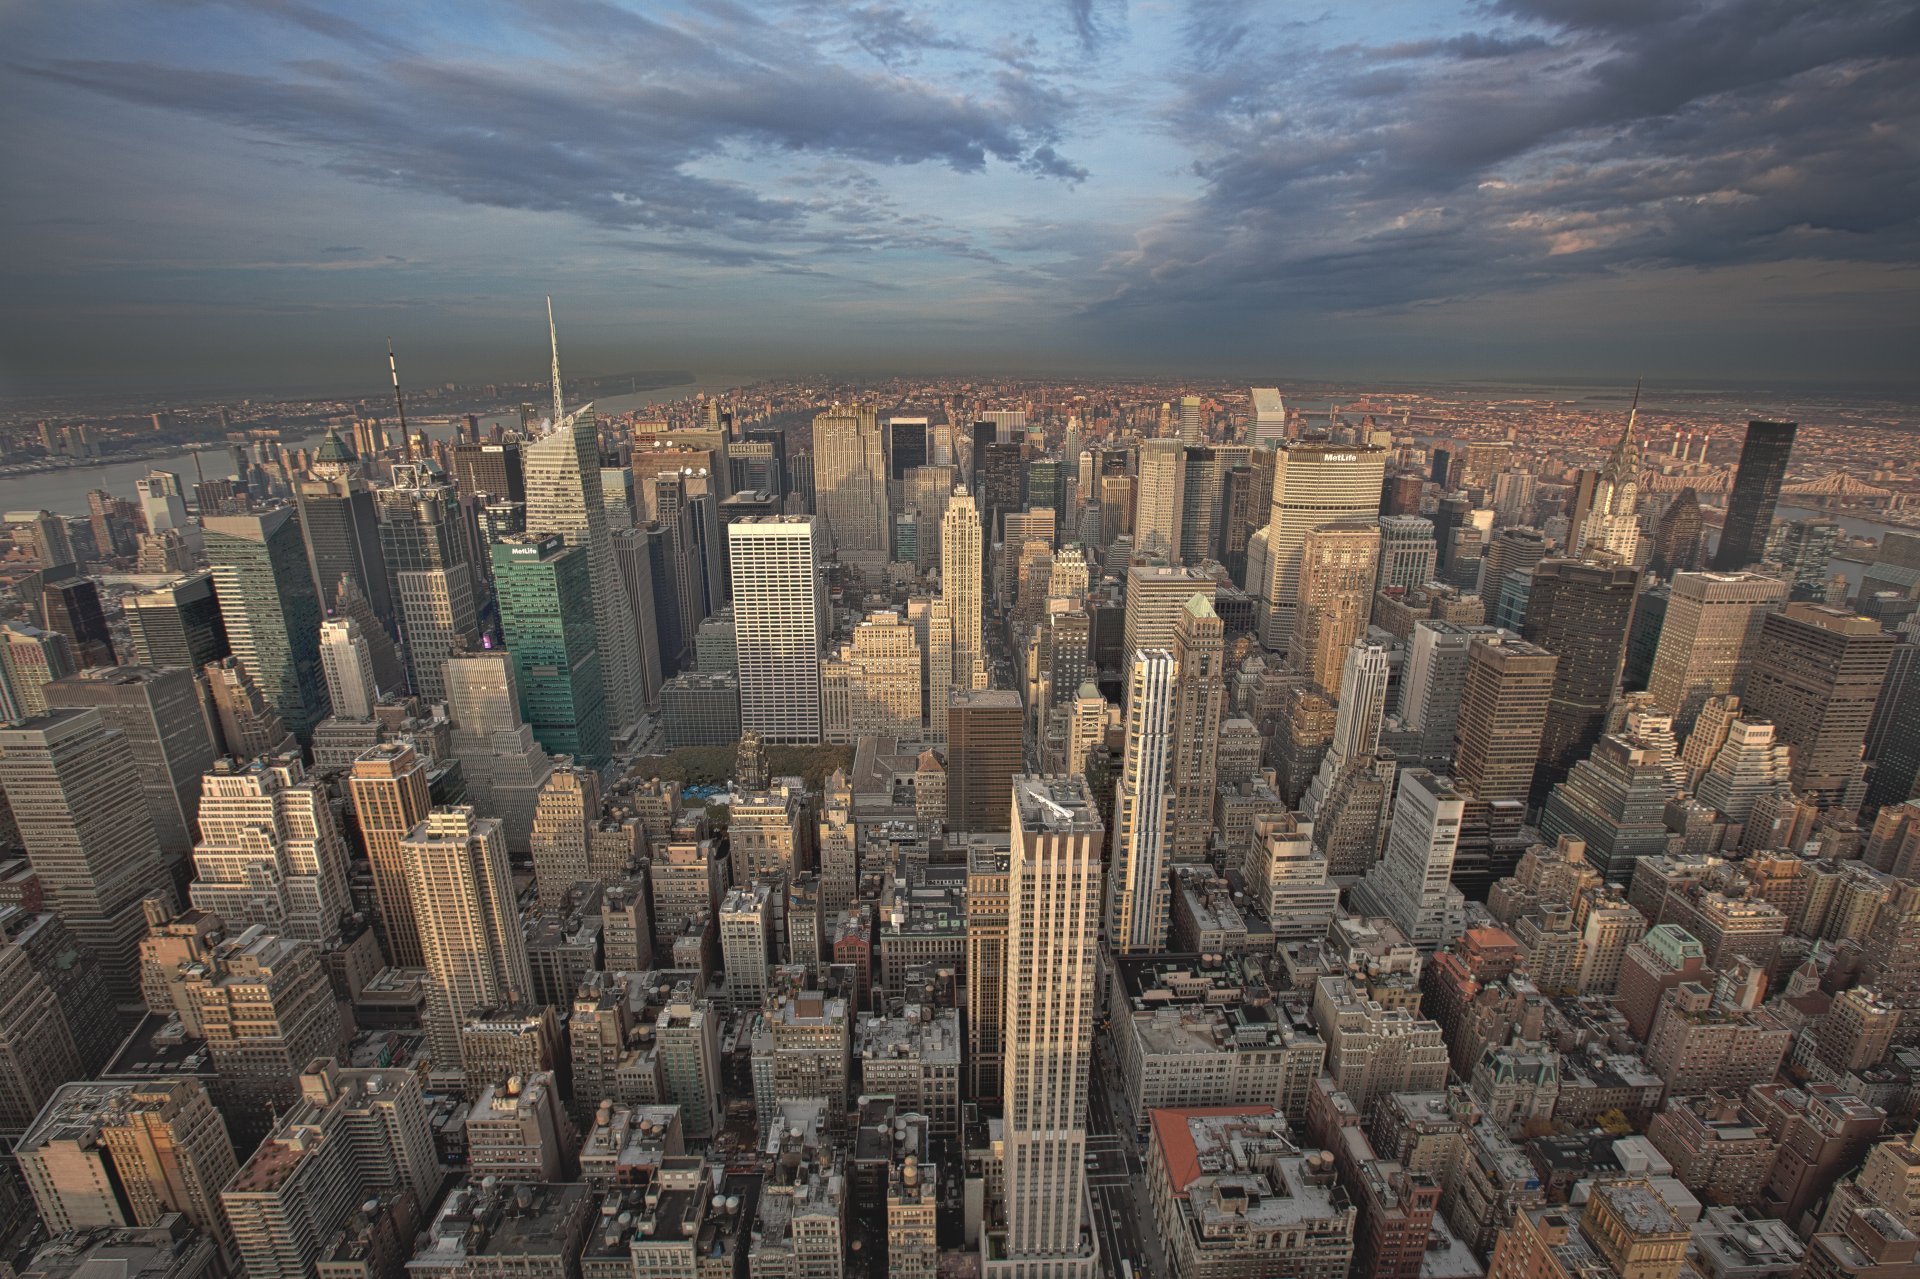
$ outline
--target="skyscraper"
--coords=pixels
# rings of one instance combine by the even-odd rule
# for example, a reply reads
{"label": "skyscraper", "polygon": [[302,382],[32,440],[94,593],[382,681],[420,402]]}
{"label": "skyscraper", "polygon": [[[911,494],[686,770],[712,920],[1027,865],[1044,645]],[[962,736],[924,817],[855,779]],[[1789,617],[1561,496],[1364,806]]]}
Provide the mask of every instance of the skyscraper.
{"label": "skyscraper", "polygon": [[1700,567],[1700,546],[1702,531],[1702,518],[1697,492],[1693,487],[1686,487],[1662,512],[1656,524],[1648,564],[1649,571],[1658,576],[1665,577],[1679,571],[1694,571]]}
{"label": "skyscraper", "polygon": [[1138,486],[1134,512],[1134,546],[1139,553],[1168,564],[1179,563],[1182,543],[1183,489],[1186,475],[1184,446],[1178,439],[1151,439],[1139,445]]}
{"label": "skyscraper", "polygon": [[98,710],[62,709],[0,727],[0,779],[27,854],[52,908],[80,942],[100,957],[104,979],[118,1001],[131,1002],[139,997],[137,946],[147,927],[141,899],[154,894],[171,907],[175,896],[158,856],[158,844],[131,749],[124,735],[110,727]]}
{"label": "skyscraper", "polygon": [[16,720],[44,713],[48,708],[45,690],[51,683],[74,673],[77,668],[71,645],[65,635],[22,623],[0,623],[0,715],[7,720]]}
{"label": "skyscraper", "polygon": [[1861,799],[1862,747],[1897,639],[1869,618],[1829,606],[1795,602],[1764,618],[1758,648],[1744,693],[1745,712],[1774,720],[1780,739],[1792,749],[1792,785],[1804,800],[1823,806]]}
{"label": "skyscraper", "polygon": [[339,941],[343,919],[353,910],[348,891],[346,843],[334,820],[326,788],[307,777],[296,756],[239,765],[224,759],[204,776],[198,816],[201,839],[194,852],[195,880],[189,887],[191,905],[219,917],[236,930],[259,924],[274,933],[320,945]]}
{"label": "skyscraper", "polygon": [[162,852],[184,856],[193,846],[192,830],[199,803],[201,775],[213,766],[217,754],[192,669],[174,666],[156,668],[133,665],[89,671],[48,685],[44,693],[50,708],[97,708],[108,724],[127,736]]}
{"label": "skyscraper", "polygon": [[1636,404],[1608,462],[1601,468],[1583,524],[1569,533],[1577,555],[1609,557],[1621,563],[1637,563],[1641,539],[1637,510],[1639,485],[1640,449],[1634,437],[1638,393],[1636,389]]}
{"label": "skyscraper", "polygon": [[374,493],[365,480],[346,474],[330,477],[300,477],[292,483],[317,595],[324,604],[333,600],[341,580],[350,576],[361,588],[377,616],[390,624],[396,619]]}
{"label": "skyscraper", "polygon": [[1357,908],[1391,917],[1410,941],[1423,948],[1438,946],[1458,936],[1465,926],[1465,900],[1452,883],[1453,865],[1467,800],[1444,780],[1421,768],[1402,773],[1384,854],[1354,890]]}
{"label": "skyscraper", "polygon": [[116,661],[112,640],[101,604],[98,585],[92,578],[79,577],[44,583],[41,595],[41,613],[47,629],[66,635],[81,666],[91,667],[112,666]]}
{"label": "skyscraper", "polygon": [[1127,569],[1121,661],[1129,666],[1146,649],[1171,649],[1174,632],[1190,601],[1197,595],[1212,603],[1218,591],[1217,580],[1197,568],[1137,564]]}
{"label": "skyscraper", "polygon": [[1754,566],[1764,560],[1766,544],[1797,430],[1797,423],[1756,420],[1750,421],[1728,501],[1727,516],[1711,567],[1720,572],[1734,572]]}
{"label": "skyscraper", "polygon": [[969,832],[1000,830],[1008,819],[1007,801],[1013,779],[1024,767],[1024,711],[1018,694],[1010,690],[954,690],[948,705],[947,823],[951,830]]}
{"label": "skyscraper", "polygon": [[1277,388],[1253,387],[1250,392],[1255,418],[1249,429],[1248,440],[1257,445],[1275,445],[1286,438],[1286,412],[1283,399]]}
{"label": "skyscraper", "polygon": [[149,533],[158,533],[168,529],[184,528],[189,524],[180,475],[156,469],[134,481],[141,511]]}
{"label": "skyscraper", "polygon": [[529,532],[561,534],[572,545],[579,545],[586,551],[609,733],[617,741],[631,734],[645,710],[640,670],[640,651],[635,619],[614,558],[601,483],[598,430],[590,405],[564,415],[559,395],[557,341],[554,356],[555,416],[549,433],[522,446],[527,492],[527,528]]}
{"label": "skyscraper", "polygon": [[1257,578],[1257,616],[1263,645],[1272,650],[1283,651],[1291,635],[1297,603],[1303,551],[1308,532],[1321,525],[1354,520],[1371,523],[1379,513],[1387,450],[1375,445],[1338,445],[1323,441],[1295,441],[1277,451],[1268,525],[1249,543],[1249,586],[1256,582],[1255,563],[1262,569]]}
{"label": "skyscraper", "polygon": [[[1172,653],[1176,668],[1171,743],[1169,848],[1173,861],[1189,862],[1203,860],[1209,846],[1213,823],[1213,803],[1218,783],[1217,752],[1225,700],[1224,627],[1206,596],[1193,595],[1175,626]],[[1073,680],[1076,691],[1081,680]]]}
{"label": "skyscraper", "polygon": [[809,516],[772,516],[739,521],[728,527],[732,571],[742,728],[760,731],[768,742],[818,742],[822,736],[820,655],[825,632],[825,603],[817,565],[816,523]]}
{"label": "skyscraper", "polygon": [[330,710],[319,659],[318,640],[322,609],[314,590],[298,520],[292,507],[280,507],[257,513],[203,517],[206,550],[221,614],[233,656],[240,661],[290,730],[304,743],[310,740],[313,728]]}
{"label": "skyscraper", "polygon": [[1177,662],[1165,649],[1148,649],[1133,660],[1126,705],[1126,736],[1121,777],[1117,783],[1113,814],[1112,877],[1107,886],[1106,931],[1112,949],[1124,953],[1164,950],[1167,944],[1169,875],[1168,854],[1175,727]]}
{"label": "skyscraper", "polygon": [[1182,465],[1180,535],[1178,554],[1182,563],[1198,564],[1216,558],[1222,514],[1222,450],[1190,444],[1185,450]]}
{"label": "skyscraper", "polygon": [[1559,657],[1508,632],[1477,636],[1470,645],[1466,684],[1456,729],[1458,744],[1455,779],[1482,804],[1504,801],[1525,802],[1530,794]]}
{"label": "skyscraper", "polygon": [[852,641],[822,661],[823,737],[829,741],[852,743],[869,736],[914,740],[920,737],[923,724],[922,675],[923,656],[913,629],[896,612],[885,610],[873,612],[854,628]]}
{"label": "skyscraper", "polygon": [[1482,598],[1487,623],[1520,630],[1527,611],[1535,568],[1547,554],[1548,542],[1538,529],[1524,526],[1509,526],[1498,531],[1482,555],[1478,592]]}
{"label": "skyscraper", "polygon": [[1765,616],[1784,603],[1787,586],[1776,578],[1743,572],[1678,573],[1674,576],[1647,687],[1659,707],[1673,716],[1676,735],[1686,736],[1707,697],[1742,691]]}
{"label": "skyscraper", "polygon": [[426,1020],[432,1060],[437,1070],[448,1070],[461,1061],[460,1027],[472,1010],[531,997],[533,985],[504,841],[497,820],[478,817],[470,806],[434,810],[399,845],[408,888],[415,901],[422,959],[428,975]]}
{"label": "skyscraper", "polygon": [[1600,738],[1607,709],[1617,692],[1640,573],[1628,564],[1548,558],[1535,567],[1523,634],[1527,640],[1558,656],[1533,792],[1533,803],[1543,802],[1547,793]]}
{"label": "skyscraper", "polygon": [[430,803],[425,762],[408,743],[396,742],[376,746],[355,760],[348,782],[372,874],[376,917],[387,958],[395,965],[417,967],[422,963],[416,910],[399,844],[428,814]]}
{"label": "skyscraper", "polygon": [[433,482],[416,467],[395,467],[396,486],[379,491],[379,526],[384,557],[393,582],[414,692],[434,701],[444,698],[444,662],[455,650],[479,643],[473,574],[451,484]]}
{"label": "skyscraper", "polygon": [[515,662],[525,714],[542,746],[550,753],[570,755],[586,768],[603,769],[611,758],[607,704],[595,622],[589,566],[584,547],[568,545],[556,535],[521,534],[493,544],[491,551],[503,636]]}
{"label": "skyscraper", "polygon": [[1346,522],[1317,526],[1304,539],[1296,611],[1287,650],[1289,664],[1327,694],[1337,693],[1343,664],[1351,644],[1364,634],[1372,604],[1381,544],[1380,531],[1370,523]]}
{"label": "skyscraper", "polygon": [[353,618],[331,618],[321,624],[320,647],[322,666],[334,715],[351,719],[370,719],[379,694],[375,682],[370,649],[358,623]]}
{"label": "skyscraper", "polygon": [[813,422],[815,505],[824,542],[843,563],[858,567],[870,583],[882,581],[889,554],[889,531],[885,442],[875,411],[871,407],[839,406],[817,415]]}
{"label": "skyscraper", "polygon": [[499,816],[510,853],[527,853],[538,798],[553,766],[523,717],[513,655],[500,649],[475,653],[456,654],[446,665],[448,707],[452,722],[450,741],[452,754],[460,761],[470,800],[478,810]]}
{"label": "skyscraper", "polygon": [[941,528],[941,600],[949,606],[952,620],[952,684],[959,688],[985,687],[985,657],[983,634],[982,526],[972,495],[957,487],[948,501]]}
{"label": "skyscraper", "polygon": [[1345,774],[1365,764],[1378,752],[1390,672],[1386,649],[1361,639],[1351,644],[1342,668],[1339,705],[1334,719],[1331,741],[1301,801],[1301,811],[1310,819],[1319,818],[1319,806]]}
{"label": "skyscraper", "polygon": [[1385,515],[1380,521],[1381,551],[1376,584],[1379,588],[1398,587],[1417,588],[1434,579],[1436,552],[1434,522],[1416,514]]}
{"label": "skyscraper", "polygon": [[131,637],[131,662],[151,667],[182,666],[196,672],[209,663],[229,654],[230,648],[210,573],[197,573],[155,589],[122,597],[123,616]]}
{"label": "skyscraper", "polygon": [[1087,1091],[1091,1082],[1094,995],[1097,982],[1102,826],[1084,778],[1021,776],[1014,781],[1003,1025],[1006,1233],[983,1241],[988,1273],[1090,1278],[1098,1259],[1086,1221],[1085,1163]]}

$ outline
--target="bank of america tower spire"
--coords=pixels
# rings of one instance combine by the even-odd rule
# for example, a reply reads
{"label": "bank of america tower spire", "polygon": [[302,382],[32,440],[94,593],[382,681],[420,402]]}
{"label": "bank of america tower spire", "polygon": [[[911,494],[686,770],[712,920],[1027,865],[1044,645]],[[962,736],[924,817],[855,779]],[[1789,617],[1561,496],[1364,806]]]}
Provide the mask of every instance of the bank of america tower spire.
{"label": "bank of america tower spire", "polygon": [[594,623],[601,660],[609,727],[616,743],[632,737],[644,712],[638,632],[630,598],[622,585],[612,546],[603,499],[597,422],[590,402],[569,413],[564,410],[555,326],[548,298],[553,387],[553,415],[543,435],[523,447],[528,532],[560,534],[568,544],[585,548],[593,599]]}

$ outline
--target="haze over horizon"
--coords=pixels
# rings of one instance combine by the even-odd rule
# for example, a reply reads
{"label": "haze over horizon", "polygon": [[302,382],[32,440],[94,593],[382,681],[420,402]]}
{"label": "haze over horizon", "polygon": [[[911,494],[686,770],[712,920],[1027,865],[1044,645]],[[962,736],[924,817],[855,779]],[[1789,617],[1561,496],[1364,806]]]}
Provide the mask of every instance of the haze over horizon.
{"label": "haze over horizon", "polygon": [[694,2],[640,7],[581,0],[395,5],[350,0],[104,0],[0,10],[9,53],[0,159],[20,180],[0,192],[0,232],[11,246],[0,396],[80,389],[372,386],[390,333],[414,382],[541,376],[545,293],[553,293],[570,373],[690,369],[1248,374],[1300,378],[1572,378],[1915,385],[1920,214],[1920,10],[1879,2],[1503,0],[1461,5],[1391,0],[1350,11],[1220,0],[1128,5],[1080,0],[1034,6]]}

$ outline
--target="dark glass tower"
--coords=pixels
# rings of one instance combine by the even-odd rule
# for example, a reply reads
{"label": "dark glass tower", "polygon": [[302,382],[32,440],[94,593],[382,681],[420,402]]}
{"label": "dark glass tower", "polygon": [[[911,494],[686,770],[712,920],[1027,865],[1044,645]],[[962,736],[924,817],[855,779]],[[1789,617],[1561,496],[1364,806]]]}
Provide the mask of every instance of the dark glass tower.
{"label": "dark glass tower", "polygon": [[1575,763],[1589,753],[1602,735],[1607,707],[1616,694],[1627,646],[1639,574],[1632,566],[1567,559],[1547,559],[1537,564],[1526,614],[1524,637],[1559,656],[1531,792],[1532,804],[1542,804],[1551,788],[1566,778]]}
{"label": "dark glass tower", "polygon": [[1797,423],[1756,420],[1750,422],[1729,499],[1727,518],[1711,568],[1723,572],[1737,571],[1758,564],[1764,559],[1767,539],[1797,429]]}

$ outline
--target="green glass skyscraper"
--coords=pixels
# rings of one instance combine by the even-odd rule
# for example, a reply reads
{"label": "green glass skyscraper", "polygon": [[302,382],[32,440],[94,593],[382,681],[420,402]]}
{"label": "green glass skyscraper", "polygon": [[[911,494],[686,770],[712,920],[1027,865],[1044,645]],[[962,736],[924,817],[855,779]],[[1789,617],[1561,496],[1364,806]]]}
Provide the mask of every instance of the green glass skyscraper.
{"label": "green glass skyscraper", "polygon": [[531,534],[514,535],[490,547],[503,634],[518,675],[525,718],[540,744],[550,753],[570,755],[582,766],[600,770],[609,762],[611,751],[606,702],[586,547],[568,545],[562,536]]}

